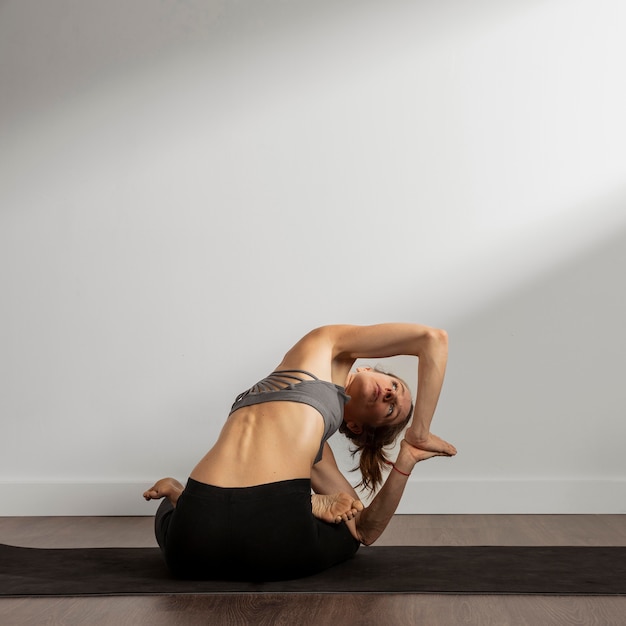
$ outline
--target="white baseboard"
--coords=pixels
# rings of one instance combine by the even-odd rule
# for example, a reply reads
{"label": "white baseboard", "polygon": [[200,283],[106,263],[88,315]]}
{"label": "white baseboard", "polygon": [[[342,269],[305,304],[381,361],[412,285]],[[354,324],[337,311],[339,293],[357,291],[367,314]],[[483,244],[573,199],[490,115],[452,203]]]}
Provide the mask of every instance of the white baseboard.
{"label": "white baseboard", "polygon": [[626,514],[626,479],[571,479],[529,480],[509,479],[493,480],[467,479],[469,480],[409,481],[397,513],[404,514],[428,513],[433,514]]}
{"label": "white baseboard", "polygon": [[[626,479],[566,480],[503,480],[456,480],[426,481],[410,480],[397,513],[403,514],[626,514]],[[103,483],[5,483],[0,483],[0,516],[132,516],[153,515],[159,504],[155,502],[145,502],[141,496],[149,482]]]}
{"label": "white baseboard", "polygon": [[141,495],[152,483],[146,481],[139,483],[126,482],[122,483],[63,483],[59,482],[49,483],[0,483],[0,516],[132,516],[153,515],[159,502],[146,502]]}

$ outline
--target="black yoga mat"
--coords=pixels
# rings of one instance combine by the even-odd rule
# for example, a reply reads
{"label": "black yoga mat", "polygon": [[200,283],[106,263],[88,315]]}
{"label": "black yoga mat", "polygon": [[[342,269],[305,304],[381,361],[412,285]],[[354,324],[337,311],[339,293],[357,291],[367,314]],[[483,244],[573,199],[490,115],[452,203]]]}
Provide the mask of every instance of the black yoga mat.
{"label": "black yoga mat", "polygon": [[170,578],[157,548],[114,548],[40,549],[0,545],[0,596],[58,596],[178,594],[270,593],[430,593],[485,594],[626,595],[626,547],[416,547],[362,547],[354,558],[317,575],[295,580],[261,583],[218,581],[183,581]]}

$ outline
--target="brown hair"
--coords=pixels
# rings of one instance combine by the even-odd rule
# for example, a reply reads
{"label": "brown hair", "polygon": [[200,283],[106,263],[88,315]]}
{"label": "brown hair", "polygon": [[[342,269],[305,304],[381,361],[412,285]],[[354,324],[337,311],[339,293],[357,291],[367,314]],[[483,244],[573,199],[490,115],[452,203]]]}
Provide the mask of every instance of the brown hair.
{"label": "brown hair", "polygon": [[[355,447],[350,451],[353,457],[359,454],[359,465],[352,470],[360,469],[362,480],[357,486],[374,491],[382,481],[382,469],[390,462],[383,449],[394,443],[397,438],[406,427],[413,413],[414,407],[412,402],[408,414],[400,423],[394,425],[377,427],[362,425],[362,431],[358,434],[352,432],[344,421],[338,430],[352,441]],[[387,372],[382,372],[397,379],[401,380],[396,376]]]}

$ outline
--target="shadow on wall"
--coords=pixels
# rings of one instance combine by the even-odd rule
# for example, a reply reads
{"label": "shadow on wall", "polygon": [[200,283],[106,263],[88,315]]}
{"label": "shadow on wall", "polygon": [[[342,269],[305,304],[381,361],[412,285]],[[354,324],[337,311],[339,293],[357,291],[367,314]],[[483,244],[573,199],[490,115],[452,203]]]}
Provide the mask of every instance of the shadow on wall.
{"label": "shadow on wall", "polygon": [[450,327],[451,353],[445,392],[438,412],[446,423],[446,433],[458,446],[477,474],[481,472],[490,477],[516,476],[619,477],[624,475],[623,442],[626,438],[626,387],[624,381],[626,346],[624,274],[626,267],[626,226],[577,257],[505,296]]}
{"label": "shadow on wall", "polygon": [[[104,3],[93,0],[60,0],[36,4],[14,0],[4,0],[0,5],[0,57],[12,59],[0,73],[6,92],[3,96],[3,116],[8,120],[39,112],[92,91],[98,82],[134,70],[141,72],[186,50],[201,47],[204,58],[215,58],[219,65],[230,64],[233,71],[247,64],[246,56],[255,57],[282,41],[288,59],[304,40],[314,49],[323,42],[325,49],[334,48],[339,58],[354,54],[346,44],[346,36],[360,33],[361,43],[358,54],[366,54],[379,39],[381,29],[422,41],[449,35],[454,26],[465,28],[520,9],[520,4],[514,0],[484,0],[470,4],[459,0],[443,0],[437,4],[426,2],[407,3],[399,0],[384,3],[355,1],[338,3],[328,0],[312,3],[302,0],[286,3],[282,0],[242,0],[228,3],[223,0],[195,0],[190,2],[138,0],[132,3],[116,0]],[[23,48],[24,37],[37,44]]]}
{"label": "shadow on wall", "polygon": [[[423,464],[419,473],[424,480],[465,480],[520,479],[542,480],[563,477],[567,480],[623,477],[624,463],[620,447],[626,436],[626,389],[623,378],[626,349],[626,297],[623,286],[626,257],[625,189],[618,189],[595,200],[583,202],[562,214],[511,232],[499,231],[481,239],[468,235],[465,248],[448,243],[448,266],[415,267],[408,264],[407,284],[412,285],[392,308],[388,302],[369,310],[370,318],[364,322],[389,321],[391,309],[398,320],[411,320],[444,327],[450,333],[450,356],[445,384],[432,430],[457,445],[460,455],[450,463],[438,462]],[[412,383],[415,376],[415,360],[403,356],[379,363]],[[348,445],[337,436],[332,444],[345,472],[355,465],[346,452]]]}

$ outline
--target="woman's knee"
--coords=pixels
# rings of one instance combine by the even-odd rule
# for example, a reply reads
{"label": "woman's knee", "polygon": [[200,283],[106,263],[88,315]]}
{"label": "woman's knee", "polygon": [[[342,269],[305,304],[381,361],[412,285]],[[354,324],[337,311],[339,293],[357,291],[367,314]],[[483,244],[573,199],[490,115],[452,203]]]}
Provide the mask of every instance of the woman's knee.
{"label": "woman's knee", "polygon": [[175,508],[166,497],[160,504],[155,515],[155,521],[154,525],[155,535],[159,547],[163,550],[165,546],[166,536],[167,538],[167,532],[171,518]]}

